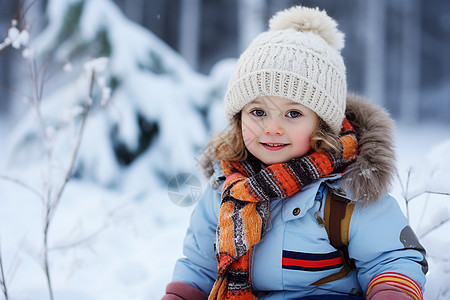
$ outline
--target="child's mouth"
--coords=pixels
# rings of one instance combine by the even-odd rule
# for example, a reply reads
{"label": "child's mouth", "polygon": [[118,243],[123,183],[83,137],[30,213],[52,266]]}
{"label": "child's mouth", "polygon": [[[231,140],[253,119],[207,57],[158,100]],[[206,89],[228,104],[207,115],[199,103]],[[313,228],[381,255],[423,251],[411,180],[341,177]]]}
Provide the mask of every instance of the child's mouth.
{"label": "child's mouth", "polygon": [[280,150],[288,146],[288,144],[276,143],[261,143],[262,146],[266,149],[271,151],[275,151]]}

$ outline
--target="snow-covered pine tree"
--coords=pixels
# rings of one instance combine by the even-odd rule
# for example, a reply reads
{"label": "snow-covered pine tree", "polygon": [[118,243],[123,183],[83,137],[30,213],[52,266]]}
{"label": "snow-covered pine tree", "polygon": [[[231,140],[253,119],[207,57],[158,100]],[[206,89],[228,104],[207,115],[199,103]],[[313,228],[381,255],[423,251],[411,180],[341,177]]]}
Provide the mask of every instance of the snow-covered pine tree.
{"label": "snow-covered pine tree", "polygon": [[[125,18],[111,0],[71,0],[67,1],[49,1],[47,8],[48,23],[43,32],[38,36],[34,45],[35,57],[44,62],[47,72],[46,90],[50,91],[42,100],[42,113],[49,131],[54,135],[54,154],[64,162],[68,147],[72,144],[73,130],[78,121],[79,108],[86,99],[88,79],[82,67],[84,61],[94,57],[106,57],[109,63],[103,75],[104,81],[99,84],[110,88],[110,100],[106,103],[100,103],[101,96],[94,97],[94,104],[87,123],[74,173],[75,177],[98,183],[104,186],[138,190],[144,192],[155,185],[165,184],[171,177],[181,172],[194,172],[196,165],[196,158],[206,141],[210,129],[218,130],[223,123],[222,113],[212,116],[210,111],[218,111],[229,74],[229,67],[234,61],[221,63],[210,77],[194,72],[181,56],[150,32]],[[8,161],[13,168],[40,167],[44,145],[31,113],[25,116],[12,136]],[[97,88],[96,93],[101,94],[101,90]]]}

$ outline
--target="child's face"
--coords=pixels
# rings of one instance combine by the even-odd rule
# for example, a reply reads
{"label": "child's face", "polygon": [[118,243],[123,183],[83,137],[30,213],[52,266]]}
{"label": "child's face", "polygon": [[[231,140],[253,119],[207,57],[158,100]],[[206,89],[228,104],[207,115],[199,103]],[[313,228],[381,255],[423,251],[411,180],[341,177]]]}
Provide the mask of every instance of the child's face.
{"label": "child's face", "polygon": [[310,109],[300,104],[284,98],[273,96],[266,96],[257,98],[246,105],[242,110],[241,118],[242,122],[242,132],[245,146],[253,155],[267,165],[286,162],[292,159],[303,156],[310,151],[310,140],[311,136],[315,131],[319,121],[318,116]]}

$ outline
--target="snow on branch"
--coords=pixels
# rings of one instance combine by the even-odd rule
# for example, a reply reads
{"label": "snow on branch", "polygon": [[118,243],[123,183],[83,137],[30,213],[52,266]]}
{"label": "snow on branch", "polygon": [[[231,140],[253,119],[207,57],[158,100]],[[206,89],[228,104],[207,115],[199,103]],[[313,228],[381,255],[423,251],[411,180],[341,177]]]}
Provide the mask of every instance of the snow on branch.
{"label": "snow on branch", "polygon": [[24,29],[20,30],[17,26],[18,24],[17,20],[12,20],[11,25],[5,38],[0,44],[0,53],[5,49],[10,46],[16,49],[24,48],[22,55],[25,58],[29,58],[32,56],[33,52],[29,45],[30,37],[28,30]]}

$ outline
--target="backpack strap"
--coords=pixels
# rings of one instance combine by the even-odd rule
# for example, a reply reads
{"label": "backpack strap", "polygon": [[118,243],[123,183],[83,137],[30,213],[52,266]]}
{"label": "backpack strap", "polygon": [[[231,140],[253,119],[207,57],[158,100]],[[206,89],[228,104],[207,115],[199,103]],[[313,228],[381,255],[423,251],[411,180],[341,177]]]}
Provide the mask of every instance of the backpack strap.
{"label": "backpack strap", "polygon": [[343,267],[337,272],[315,282],[311,285],[320,285],[346,277],[351,270],[355,269],[354,262],[349,257],[348,251],[349,237],[349,230],[350,222],[354,207],[354,203],[340,194],[335,190],[328,186],[328,191],[326,195],[324,209],[324,223],[331,245],[339,251],[343,260]]}

